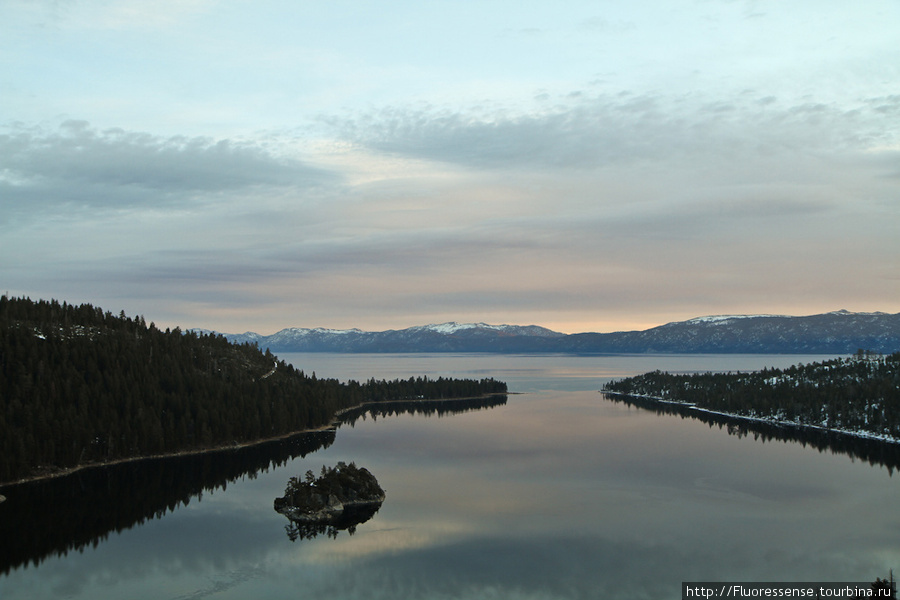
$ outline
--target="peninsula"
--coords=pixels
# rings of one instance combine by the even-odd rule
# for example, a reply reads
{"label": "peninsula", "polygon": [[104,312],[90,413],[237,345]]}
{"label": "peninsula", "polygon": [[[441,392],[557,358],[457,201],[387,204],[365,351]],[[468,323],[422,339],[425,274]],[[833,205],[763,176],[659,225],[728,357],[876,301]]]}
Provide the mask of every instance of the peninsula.
{"label": "peninsula", "polygon": [[786,369],[768,369],[747,373],[721,373],[673,374],[657,371],[610,382],[601,390],[607,394],[641,398],[655,402],[686,407],[693,410],[764,422],[818,429],[900,444],[900,352],[886,356],[860,351],[853,356],[805,365],[799,364]]}

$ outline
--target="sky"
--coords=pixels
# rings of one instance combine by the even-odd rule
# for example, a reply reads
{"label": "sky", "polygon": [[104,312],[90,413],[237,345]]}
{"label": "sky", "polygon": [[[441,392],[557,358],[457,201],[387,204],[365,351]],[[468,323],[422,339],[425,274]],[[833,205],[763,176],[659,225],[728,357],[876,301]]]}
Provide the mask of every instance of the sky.
{"label": "sky", "polygon": [[353,328],[375,331],[451,321],[540,325],[565,332],[634,330],[710,314],[814,314],[836,310],[900,312],[900,3],[895,0],[498,1],[96,0],[0,0],[0,294],[83,303],[142,316],[160,326],[269,334],[286,327]]}

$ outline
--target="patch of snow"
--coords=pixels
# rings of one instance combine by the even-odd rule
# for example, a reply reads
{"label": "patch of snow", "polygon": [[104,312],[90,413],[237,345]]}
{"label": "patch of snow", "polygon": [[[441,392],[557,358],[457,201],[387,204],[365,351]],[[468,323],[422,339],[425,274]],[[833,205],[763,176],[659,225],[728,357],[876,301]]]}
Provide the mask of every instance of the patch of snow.
{"label": "patch of snow", "polygon": [[786,315],[762,314],[757,314],[753,315],[715,315],[699,317],[691,319],[685,322],[694,324],[699,323],[725,324],[731,321],[740,319],[759,318],[784,317]]}
{"label": "patch of snow", "polygon": [[344,335],[354,333],[362,333],[362,331],[356,328],[344,330],[340,329],[318,328],[287,328],[278,332],[272,336],[307,336],[313,334]]}
{"label": "patch of snow", "polygon": [[440,324],[432,324],[421,326],[411,327],[405,330],[412,332],[428,331],[445,335],[449,335],[468,330],[494,331],[510,333],[514,335],[522,335],[552,337],[564,336],[565,335],[537,325],[527,325],[527,326],[503,324],[495,325],[482,322],[474,323],[461,323],[453,321]]}
{"label": "patch of snow", "polygon": [[276,360],[272,369],[268,372],[259,378],[262,380],[262,379],[266,379],[271,376],[277,371],[278,365],[278,361]]}
{"label": "patch of snow", "polygon": [[323,333],[339,335],[344,335],[362,333],[361,329],[355,328],[337,330],[339,329],[315,328],[316,333]]}
{"label": "patch of snow", "polygon": [[833,432],[896,444],[900,444],[900,439],[887,434],[873,432],[860,429],[848,429],[827,427],[824,423],[820,424],[806,423],[796,419],[792,420],[786,418],[782,411],[770,416],[758,417],[723,411],[718,411],[700,407],[693,403],[666,399],[662,397],[644,394],[632,393],[627,394],[607,391],[603,393],[615,396],[629,396],[647,399],[662,403],[682,406],[688,409],[709,414],[724,416],[737,419],[820,430]]}
{"label": "patch of snow", "polygon": [[498,326],[481,323],[468,323],[448,322],[441,324],[432,324],[423,326],[419,329],[432,331],[443,334],[452,334],[461,330],[476,329],[502,330],[509,327],[505,325]]}

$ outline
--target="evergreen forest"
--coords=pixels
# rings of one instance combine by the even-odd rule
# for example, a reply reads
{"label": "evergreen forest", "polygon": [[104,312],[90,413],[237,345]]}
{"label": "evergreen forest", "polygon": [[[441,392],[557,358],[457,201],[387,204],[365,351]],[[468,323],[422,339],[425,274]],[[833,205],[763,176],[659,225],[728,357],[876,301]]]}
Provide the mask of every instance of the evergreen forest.
{"label": "evergreen forest", "polygon": [[92,305],[8,297],[0,296],[0,484],[88,464],[242,444],[330,425],[341,411],[367,402],[474,397],[506,393],[506,384],[492,379],[470,380],[418,377],[390,381],[344,382],[304,373],[253,344],[232,345],[221,335],[158,328],[141,317],[115,315]]}
{"label": "evergreen forest", "polygon": [[747,373],[719,373],[673,374],[657,371],[608,383],[604,387],[604,392],[674,403],[741,417],[845,431],[900,442],[900,352],[886,356],[860,351],[853,356],[804,365],[800,364],[784,369],[768,369]]}

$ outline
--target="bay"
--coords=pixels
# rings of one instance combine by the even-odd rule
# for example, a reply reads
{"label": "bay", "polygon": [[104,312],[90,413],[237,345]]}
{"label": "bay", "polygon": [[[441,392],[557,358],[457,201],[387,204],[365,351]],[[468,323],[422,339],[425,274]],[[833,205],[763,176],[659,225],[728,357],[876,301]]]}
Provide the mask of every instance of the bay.
{"label": "bay", "polygon": [[[283,354],[282,358],[319,377],[362,380],[416,376],[491,377],[509,382],[512,395],[494,407],[461,411],[448,407],[410,414],[397,407],[390,416],[371,412],[341,427],[329,439],[272,450],[274,458],[241,453],[190,466],[188,477],[171,474],[179,465],[146,466],[127,475],[103,475],[104,492],[120,498],[123,484],[137,488],[131,502],[153,495],[139,488],[142,480],[156,487],[183,486],[221,472],[228,484],[179,494],[178,500],[138,522],[125,524],[60,556],[53,552],[0,574],[0,598],[327,598],[440,599],[444,598],[615,599],[678,597],[681,581],[872,581],[900,565],[897,479],[885,467],[796,443],[729,435],[725,428],[674,415],[663,415],[607,400],[598,390],[607,380],[658,369],[677,372],[749,370],[831,358],[815,356],[717,355],[564,356]],[[282,495],[287,479],[340,461],[353,462],[372,471],[388,495],[379,511],[353,531],[290,541],[287,519],[273,510],[273,499]],[[74,492],[45,492],[55,499],[42,513],[74,509],[88,532],[98,484],[84,477]],[[4,488],[9,501],[0,504],[0,520],[16,520],[15,488]],[[42,516],[31,512],[25,531],[42,532]],[[26,544],[26,539],[4,539],[3,545]]]}

